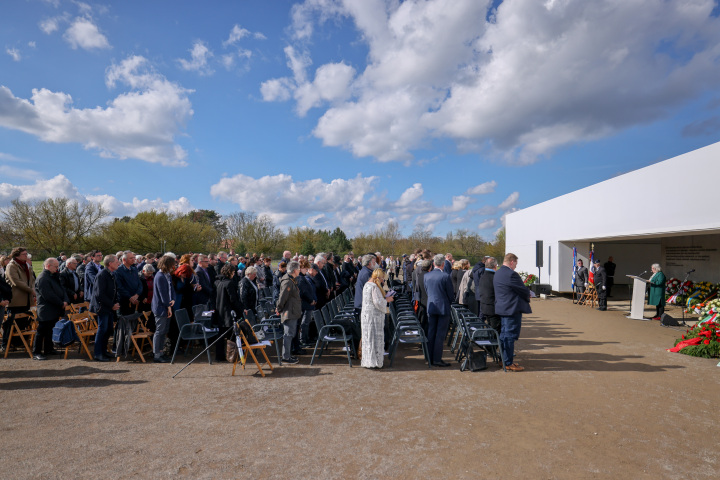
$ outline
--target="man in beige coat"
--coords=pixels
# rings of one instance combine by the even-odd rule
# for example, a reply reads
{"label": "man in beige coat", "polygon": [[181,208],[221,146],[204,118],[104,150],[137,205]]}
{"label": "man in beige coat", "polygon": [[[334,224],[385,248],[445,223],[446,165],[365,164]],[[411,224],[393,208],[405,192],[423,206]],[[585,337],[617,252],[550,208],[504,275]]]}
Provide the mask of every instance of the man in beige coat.
{"label": "man in beige coat", "polygon": [[[10,255],[12,259],[5,269],[5,275],[7,283],[12,287],[12,299],[8,306],[8,318],[3,322],[2,327],[3,334],[1,351],[8,347],[6,339],[9,337],[11,327],[16,314],[29,312],[31,306],[35,301],[35,294],[34,290],[35,280],[35,276],[28,263],[28,251],[23,247],[14,247]],[[26,328],[30,321],[28,318],[18,320],[18,326],[22,329]]]}

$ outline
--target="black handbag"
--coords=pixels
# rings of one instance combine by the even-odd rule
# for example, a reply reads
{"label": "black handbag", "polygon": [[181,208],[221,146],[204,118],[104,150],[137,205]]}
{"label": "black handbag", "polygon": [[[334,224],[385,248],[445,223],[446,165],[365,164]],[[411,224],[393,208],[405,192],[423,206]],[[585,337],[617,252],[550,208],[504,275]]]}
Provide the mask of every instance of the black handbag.
{"label": "black handbag", "polygon": [[468,369],[472,372],[475,372],[485,370],[488,368],[487,363],[487,352],[483,350],[476,351],[469,345],[466,357],[461,364],[460,370],[463,371]]}

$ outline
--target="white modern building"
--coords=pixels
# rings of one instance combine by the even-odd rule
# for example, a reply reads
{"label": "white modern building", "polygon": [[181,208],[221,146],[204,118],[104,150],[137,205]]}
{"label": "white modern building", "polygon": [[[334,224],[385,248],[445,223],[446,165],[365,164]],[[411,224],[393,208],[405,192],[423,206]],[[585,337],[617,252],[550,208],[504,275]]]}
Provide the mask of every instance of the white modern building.
{"label": "white modern building", "polygon": [[[591,245],[603,263],[612,255],[617,266],[614,284],[629,284],[628,274],[637,275],[650,269],[651,264],[659,263],[668,278],[675,277],[682,279],[693,268],[690,280],[720,282],[720,142],[608,180],[510,214],[506,217],[506,250],[519,256],[518,270],[540,275],[541,283],[550,284],[553,291],[572,292],[573,247],[577,248],[578,256],[588,267]],[[543,243],[543,268],[536,268],[536,243],[540,239]]]}

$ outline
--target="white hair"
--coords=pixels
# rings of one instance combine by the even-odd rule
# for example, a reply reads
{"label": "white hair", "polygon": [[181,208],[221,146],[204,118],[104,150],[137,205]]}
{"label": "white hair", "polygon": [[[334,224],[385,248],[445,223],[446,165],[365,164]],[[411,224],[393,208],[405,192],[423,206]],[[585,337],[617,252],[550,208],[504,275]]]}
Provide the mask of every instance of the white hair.
{"label": "white hair", "polygon": [[245,270],[245,275],[246,277],[253,274],[257,274],[257,268],[253,266],[248,266]]}

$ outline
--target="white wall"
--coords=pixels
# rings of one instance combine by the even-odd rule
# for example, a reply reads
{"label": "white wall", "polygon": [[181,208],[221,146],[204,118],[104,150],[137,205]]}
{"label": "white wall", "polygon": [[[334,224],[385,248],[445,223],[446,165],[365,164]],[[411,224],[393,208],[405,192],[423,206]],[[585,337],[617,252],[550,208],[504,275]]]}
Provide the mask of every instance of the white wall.
{"label": "white wall", "polygon": [[[720,233],[720,211],[717,207],[717,180],[720,176],[720,142],[706,147],[605,181],[510,214],[506,218],[506,250],[519,256],[518,270],[537,274],[538,270],[535,266],[535,240],[543,240],[546,259],[548,250],[552,252],[550,262],[546,261],[541,273],[542,283],[551,283],[553,290],[569,291],[572,272],[572,248],[574,244],[582,255],[588,256],[590,242],[596,242],[596,252],[601,243],[651,236],[660,237],[689,233]],[[613,250],[620,274],[639,273],[646,269],[647,255],[652,254],[661,261],[661,250],[646,250],[640,245],[634,254],[632,247]],[[590,206],[593,212],[586,220],[578,221],[580,205]],[[607,259],[608,252],[599,252],[603,261]],[[720,271],[720,264],[714,264],[716,269]]]}

